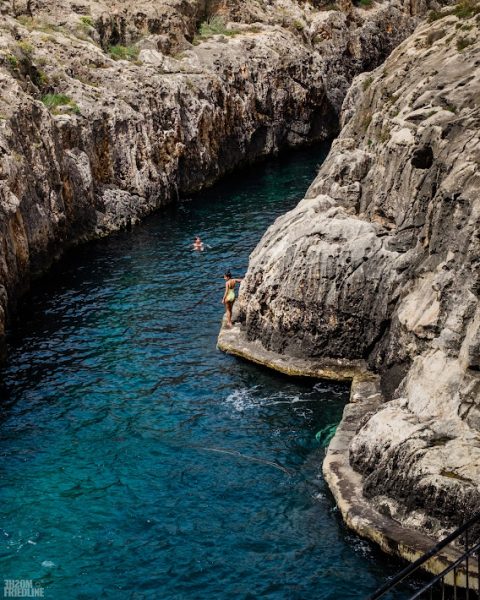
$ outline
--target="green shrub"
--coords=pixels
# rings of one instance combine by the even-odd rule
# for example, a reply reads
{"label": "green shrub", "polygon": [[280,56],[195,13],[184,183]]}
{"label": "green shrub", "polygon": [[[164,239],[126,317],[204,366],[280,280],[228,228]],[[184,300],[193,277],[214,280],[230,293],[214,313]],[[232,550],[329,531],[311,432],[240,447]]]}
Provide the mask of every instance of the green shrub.
{"label": "green shrub", "polygon": [[20,49],[22,53],[28,57],[32,56],[34,51],[34,47],[29,43],[25,41],[19,41],[17,44],[18,48]]}
{"label": "green shrub", "polygon": [[17,17],[16,18],[16,19],[20,24],[29,29],[33,29],[36,23],[34,19],[31,17],[25,15],[21,15]]}
{"label": "green shrub", "polygon": [[80,109],[76,103],[68,96],[64,94],[45,94],[41,99],[42,103],[54,114],[58,114],[60,107],[64,107],[71,112],[78,114],[80,113]]}
{"label": "green shrub", "polygon": [[220,16],[214,16],[209,19],[201,24],[199,30],[200,35],[209,37],[208,36],[220,34],[228,36],[232,36],[239,32],[236,30],[229,30],[226,25],[225,20]]}
{"label": "green shrub", "polygon": [[480,14],[480,2],[477,0],[462,0],[448,10],[442,11],[430,11],[428,18],[428,22],[433,22],[447,16],[457,16],[458,18],[465,19]]}
{"label": "green shrub", "polygon": [[364,91],[365,91],[369,88],[373,81],[373,77],[372,76],[368,76],[364,81],[362,85]]}
{"label": "green shrub", "polygon": [[77,24],[75,35],[80,39],[87,41],[91,41],[90,35],[94,29],[94,22],[91,16],[86,15],[81,17],[78,26]]}
{"label": "green shrub", "polygon": [[41,99],[44,105],[49,109],[56,108],[63,105],[67,105],[71,103],[71,99],[67,95],[61,94],[46,94]]}
{"label": "green shrub", "polygon": [[450,13],[460,18],[469,18],[475,15],[480,14],[480,3],[476,0],[463,0],[454,7]]}
{"label": "green shrub", "polygon": [[446,16],[446,15],[447,14],[437,10],[433,10],[429,12],[428,17],[428,22],[431,23],[436,21]]}
{"label": "green shrub", "polygon": [[80,108],[76,103],[72,101],[69,105],[69,110],[73,113],[78,115],[82,113],[81,112]]}
{"label": "green shrub", "polygon": [[139,50],[136,46],[111,45],[108,49],[108,52],[111,58],[115,60],[125,60],[134,61],[138,60]]}
{"label": "green shrub", "polygon": [[32,81],[37,87],[42,88],[48,84],[49,83],[49,79],[46,73],[40,69],[33,68],[32,70],[31,77]]}
{"label": "green shrub", "polygon": [[11,69],[17,69],[19,65],[19,62],[16,56],[12,54],[8,54],[5,58],[7,62]]}
{"label": "green shrub", "polygon": [[372,6],[373,2],[373,0],[360,0],[358,4],[360,6],[364,8],[368,8]]}
{"label": "green shrub", "polygon": [[466,48],[474,43],[472,39],[463,38],[459,38],[456,43],[456,46],[458,51],[462,51]]}
{"label": "green shrub", "polygon": [[80,19],[81,24],[87,28],[95,26],[93,20],[91,16],[85,15],[87,16],[82,16]]}
{"label": "green shrub", "polygon": [[194,45],[198,45],[202,41],[214,35],[223,35],[229,37],[233,36],[239,33],[239,31],[234,29],[228,29],[222,16],[215,16],[199,24],[198,35],[195,35],[193,42]]}

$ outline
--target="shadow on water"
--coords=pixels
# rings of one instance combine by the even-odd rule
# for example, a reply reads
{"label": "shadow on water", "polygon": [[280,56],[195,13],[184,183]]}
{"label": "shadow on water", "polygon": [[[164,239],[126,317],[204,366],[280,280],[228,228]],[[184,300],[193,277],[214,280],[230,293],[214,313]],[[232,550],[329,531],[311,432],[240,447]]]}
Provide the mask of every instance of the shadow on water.
{"label": "shadow on water", "polygon": [[[216,339],[222,315],[223,271],[230,267],[236,276],[245,273],[249,256],[268,226],[301,199],[329,148],[324,146],[283,156],[225,179],[214,187],[146,219],[139,227],[71,251],[37,286],[25,302],[9,342],[9,359],[3,371],[0,476],[3,484],[0,493],[0,567],[6,579],[33,579],[45,587],[46,598],[294,598],[337,599],[360,598],[377,587],[398,566],[343,528],[322,476],[321,465],[328,439],[339,420],[348,395],[348,385],[287,378],[217,352]],[[198,234],[211,247],[201,254],[190,251],[193,237]]]}

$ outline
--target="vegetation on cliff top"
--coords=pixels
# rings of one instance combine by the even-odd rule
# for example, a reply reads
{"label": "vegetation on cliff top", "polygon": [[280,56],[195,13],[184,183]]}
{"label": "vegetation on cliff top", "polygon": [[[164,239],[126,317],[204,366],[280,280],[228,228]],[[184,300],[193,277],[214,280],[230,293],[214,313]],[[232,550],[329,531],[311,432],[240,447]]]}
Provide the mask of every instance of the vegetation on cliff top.
{"label": "vegetation on cliff top", "polygon": [[466,19],[476,15],[480,14],[480,2],[477,0],[462,0],[447,10],[441,10],[439,11],[435,10],[430,12],[428,18],[428,22],[433,22],[448,16],[455,16],[459,18]]}

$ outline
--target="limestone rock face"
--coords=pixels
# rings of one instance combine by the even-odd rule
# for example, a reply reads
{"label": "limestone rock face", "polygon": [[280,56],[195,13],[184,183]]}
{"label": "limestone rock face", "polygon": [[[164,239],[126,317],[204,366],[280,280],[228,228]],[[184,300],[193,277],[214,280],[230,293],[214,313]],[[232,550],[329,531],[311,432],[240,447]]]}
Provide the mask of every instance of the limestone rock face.
{"label": "limestone rock face", "polygon": [[88,0],[6,0],[0,4],[0,270],[0,339],[4,330],[6,312],[14,307],[16,298],[28,288],[31,276],[43,271],[66,247],[129,225],[179,195],[199,189],[236,166],[287,147],[326,138],[337,131],[339,109],[353,75],[377,65],[412,30],[425,6],[399,0],[377,3],[370,11],[354,7],[349,0],[344,0],[344,10],[326,10],[323,6],[289,0],[251,1],[180,0],[95,2]]}
{"label": "limestone rock face", "polygon": [[269,349],[295,356],[365,358],[372,369],[381,374],[386,404],[362,424],[350,447],[350,463],[364,475],[364,493],[376,507],[402,521],[440,533],[442,525],[453,525],[477,508],[480,500],[480,44],[478,8],[471,4],[469,10],[446,9],[443,18],[422,26],[392,53],[383,66],[357,77],[343,105],[342,132],[303,201],[271,226],[252,255],[240,298],[240,316],[250,339],[258,339]]}

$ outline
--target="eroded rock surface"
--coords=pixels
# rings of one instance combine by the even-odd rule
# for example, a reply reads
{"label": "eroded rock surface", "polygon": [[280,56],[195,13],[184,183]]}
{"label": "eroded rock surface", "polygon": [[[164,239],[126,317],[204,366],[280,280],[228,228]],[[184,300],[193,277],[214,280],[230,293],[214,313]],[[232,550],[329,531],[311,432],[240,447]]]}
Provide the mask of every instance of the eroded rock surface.
{"label": "eroded rock surface", "polygon": [[287,147],[326,138],[337,131],[339,109],[353,75],[378,64],[410,32],[429,2],[380,2],[369,10],[354,7],[349,0],[341,0],[341,10],[289,0],[253,1],[160,0],[120,1],[111,3],[77,0],[66,3],[52,0],[6,0],[0,4],[0,339],[4,330],[6,312],[14,307],[16,298],[28,288],[31,275],[41,272],[68,246],[127,226],[180,194],[199,189],[236,166]]}
{"label": "eroded rock surface", "polygon": [[439,535],[479,508],[480,496],[480,67],[479,6],[471,2],[460,9],[447,9],[444,17],[419,27],[378,69],[356,78],[343,106],[343,129],[307,195],[297,208],[275,221],[253,253],[240,298],[240,315],[249,339],[259,339],[267,349],[302,358],[336,357],[367,360],[371,369],[380,373],[386,403],[361,424],[350,446],[350,462],[363,476],[363,492],[377,509],[401,522]]}

